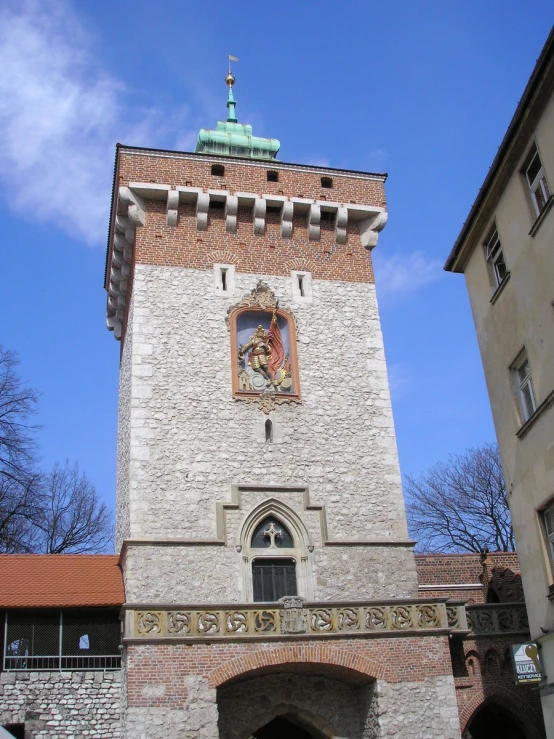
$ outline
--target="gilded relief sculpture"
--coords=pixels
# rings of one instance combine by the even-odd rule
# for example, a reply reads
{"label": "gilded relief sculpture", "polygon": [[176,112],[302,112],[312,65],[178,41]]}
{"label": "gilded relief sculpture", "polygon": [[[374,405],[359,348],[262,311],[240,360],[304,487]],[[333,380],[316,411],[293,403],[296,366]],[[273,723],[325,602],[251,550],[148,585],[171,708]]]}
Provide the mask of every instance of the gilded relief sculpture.
{"label": "gilded relief sculpture", "polygon": [[[239,389],[243,391],[268,392],[290,392],[292,388],[290,357],[286,351],[283,336],[276,313],[275,308],[271,315],[269,328],[266,332],[262,324],[258,325],[248,342],[238,346],[238,355]],[[246,318],[251,314],[244,314]]]}
{"label": "gilded relief sculpture", "polygon": [[233,372],[233,394],[235,399],[257,404],[264,413],[268,414],[280,403],[300,403],[300,394],[296,347],[296,326],[294,317],[288,310],[280,308],[275,294],[267,284],[259,281],[255,289],[228,310],[228,324],[231,332]]}

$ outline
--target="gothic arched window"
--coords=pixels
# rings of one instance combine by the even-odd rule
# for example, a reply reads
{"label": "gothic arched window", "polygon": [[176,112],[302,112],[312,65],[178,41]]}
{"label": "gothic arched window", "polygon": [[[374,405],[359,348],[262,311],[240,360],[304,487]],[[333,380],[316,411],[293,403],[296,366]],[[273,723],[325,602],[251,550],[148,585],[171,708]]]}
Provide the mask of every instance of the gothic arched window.
{"label": "gothic arched window", "polygon": [[314,598],[314,584],[312,568],[312,553],[314,548],[305,524],[295,511],[278,499],[272,498],[264,501],[249,513],[237,532],[236,548],[240,556],[244,600],[251,602],[274,602],[285,596],[301,596],[309,600]]}
{"label": "gothic arched window", "polygon": [[263,556],[254,556],[252,563],[252,576],[253,598],[254,602],[278,601],[282,596],[297,595],[296,562],[293,557],[279,556],[294,551],[294,540],[288,529],[275,516],[267,516],[255,528],[251,538],[250,547],[253,553],[263,549]]}

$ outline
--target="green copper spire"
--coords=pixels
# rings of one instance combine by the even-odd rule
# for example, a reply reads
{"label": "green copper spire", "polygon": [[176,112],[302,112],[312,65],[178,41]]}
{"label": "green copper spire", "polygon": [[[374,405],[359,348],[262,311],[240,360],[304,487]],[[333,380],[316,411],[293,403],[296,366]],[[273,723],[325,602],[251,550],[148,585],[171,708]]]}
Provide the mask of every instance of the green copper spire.
{"label": "green copper spire", "polygon": [[[228,112],[227,120],[218,122],[215,130],[209,129],[201,129],[199,133],[195,153],[243,157],[257,159],[275,160],[281,144],[278,140],[254,136],[252,134],[252,126],[247,124],[239,124],[236,115],[236,103],[233,93],[234,78],[229,65],[229,71],[225,81],[229,88],[227,104]],[[239,61],[233,57],[229,57],[230,60]]]}
{"label": "green copper spire", "polygon": [[229,70],[229,75],[225,78],[229,88],[227,105],[228,113],[227,122],[236,123],[238,122],[236,116],[236,102],[234,98],[233,91],[233,86],[235,79]]}

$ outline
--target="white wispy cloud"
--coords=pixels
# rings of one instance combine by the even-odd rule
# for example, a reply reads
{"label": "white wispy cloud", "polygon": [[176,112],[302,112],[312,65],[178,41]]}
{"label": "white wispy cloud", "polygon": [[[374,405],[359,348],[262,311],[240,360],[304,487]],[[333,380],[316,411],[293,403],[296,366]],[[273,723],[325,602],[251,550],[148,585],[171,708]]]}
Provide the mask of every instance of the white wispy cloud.
{"label": "white wispy cloud", "polygon": [[329,167],[330,163],[329,159],[319,155],[313,155],[315,156],[310,156],[301,159],[301,163],[308,165],[320,167]]}
{"label": "white wispy cloud", "polygon": [[6,0],[0,12],[0,185],[10,208],[35,220],[52,223],[89,244],[104,243],[106,235],[115,142],[120,141],[152,146],[167,132],[168,123],[156,109],[129,110],[121,101],[127,92],[123,83],[96,63],[91,40],[69,3],[61,0]]}
{"label": "white wispy cloud", "polygon": [[400,297],[413,292],[439,279],[443,273],[441,260],[430,259],[422,251],[415,251],[408,255],[396,254],[389,257],[376,254],[374,260],[374,265],[376,278],[377,294],[379,298]]}

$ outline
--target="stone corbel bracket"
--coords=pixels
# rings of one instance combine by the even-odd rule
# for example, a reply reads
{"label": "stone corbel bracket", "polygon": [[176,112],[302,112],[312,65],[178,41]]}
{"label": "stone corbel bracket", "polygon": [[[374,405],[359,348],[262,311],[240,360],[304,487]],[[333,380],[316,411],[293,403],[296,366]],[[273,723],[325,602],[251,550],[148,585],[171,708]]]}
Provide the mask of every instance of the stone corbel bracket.
{"label": "stone corbel bracket", "polygon": [[208,216],[211,201],[223,202],[225,211],[225,229],[227,233],[237,233],[238,211],[240,207],[251,208],[254,234],[263,235],[265,230],[267,207],[280,208],[280,233],[282,238],[292,238],[295,215],[306,219],[309,241],[319,241],[321,233],[321,210],[335,214],[335,238],[337,245],[346,243],[349,222],[358,222],[362,246],[370,250],[377,244],[378,235],[387,223],[387,212],[380,206],[351,204],[296,197],[289,198],[278,195],[239,192],[232,194],[226,190],[211,190],[204,192],[201,188],[188,186],[173,186],[155,183],[131,182],[128,187],[119,187],[114,226],[108,288],[107,325],[117,339],[121,339],[127,303],[128,279],[130,275],[136,228],[144,225],[146,214],[144,200],[161,200],[166,202],[166,221],[168,226],[177,227],[179,203],[190,203],[195,209],[197,231],[205,231],[208,226]]}
{"label": "stone corbel bracket", "polygon": [[238,197],[229,195],[226,199],[225,210],[225,230],[229,233],[236,233],[237,231]]}
{"label": "stone corbel bracket", "polygon": [[346,243],[347,237],[348,209],[342,205],[337,208],[335,223],[335,237],[336,243],[341,245]]}
{"label": "stone corbel bracket", "polygon": [[122,335],[128,297],[128,284],[131,268],[135,238],[136,228],[144,226],[146,214],[145,206],[141,197],[127,187],[120,187],[117,200],[108,286],[107,313],[107,328],[114,332],[115,339],[120,340]]}
{"label": "stone corbel bracket", "polygon": [[388,213],[383,210],[382,211],[372,216],[361,221],[359,226],[362,246],[370,250],[372,250],[377,244],[379,232],[385,227],[388,219]]}
{"label": "stone corbel bracket", "polygon": [[309,241],[319,241],[321,236],[321,212],[325,211],[334,214],[335,230],[335,240],[338,245],[346,243],[349,223],[358,222],[362,245],[370,250],[377,244],[378,234],[384,227],[387,221],[387,211],[379,206],[335,202],[298,197],[289,198],[279,195],[240,192],[232,193],[226,190],[209,190],[205,192],[200,188],[188,186],[173,187],[161,184],[131,182],[128,189],[140,197],[146,199],[167,199],[167,226],[176,226],[178,222],[178,206],[180,202],[188,202],[195,207],[197,231],[207,230],[210,201],[224,202],[225,212],[225,229],[227,233],[237,233],[238,208],[243,207],[251,209],[254,235],[261,235],[265,233],[267,207],[280,207],[280,234],[282,238],[291,238],[293,234],[294,215],[306,218]]}
{"label": "stone corbel bracket", "polygon": [[308,237],[309,241],[318,241],[320,238],[321,206],[316,202],[310,204],[307,220]]}
{"label": "stone corbel bracket", "polygon": [[167,194],[167,214],[166,221],[168,226],[177,226],[178,220],[179,194],[176,190],[170,190]]}

